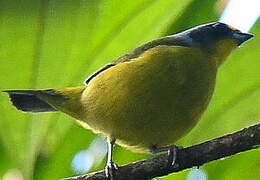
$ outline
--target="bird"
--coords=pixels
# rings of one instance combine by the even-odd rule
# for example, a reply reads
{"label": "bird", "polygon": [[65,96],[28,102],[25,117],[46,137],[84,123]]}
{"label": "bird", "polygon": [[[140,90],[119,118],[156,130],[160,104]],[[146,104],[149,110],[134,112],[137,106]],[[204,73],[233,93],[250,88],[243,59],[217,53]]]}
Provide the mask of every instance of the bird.
{"label": "bird", "polygon": [[252,33],[244,33],[233,27],[221,22],[212,22],[194,27],[179,33],[159,38],[146,43],[132,50],[96,71],[85,80],[84,85],[76,87],[36,90],[4,90],[8,94],[13,105],[19,110],[31,113],[60,111],[74,118],[83,127],[107,138],[108,146],[108,154],[105,172],[108,179],[116,179],[116,172],[118,167],[112,158],[113,152],[113,147],[115,143],[136,152],[147,153],[169,152],[169,167],[174,166],[178,149],[175,143],[193,129],[207,108],[213,94],[216,81],[217,71],[231,53],[243,43],[253,37]]}

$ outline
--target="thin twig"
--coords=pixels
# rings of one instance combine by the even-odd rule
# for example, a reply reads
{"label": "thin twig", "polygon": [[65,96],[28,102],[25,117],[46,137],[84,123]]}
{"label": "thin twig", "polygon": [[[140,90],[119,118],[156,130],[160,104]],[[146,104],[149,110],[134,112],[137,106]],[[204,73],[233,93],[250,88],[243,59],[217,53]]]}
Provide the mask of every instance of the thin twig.
{"label": "thin twig", "polygon": [[[177,172],[196,166],[200,166],[206,163],[252,149],[258,148],[260,145],[260,124],[258,124],[242,130],[222,137],[218,138],[196,145],[182,149],[178,150],[176,162],[174,167],[170,169],[167,168],[167,163],[168,157],[166,154],[157,156],[153,158],[145,160],[132,163],[120,167],[116,174],[117,180],[144,180],[166,175],[170,173]],[[104,170],[84,175],[72,177],[63,180],[107,180],[104,174]]]}

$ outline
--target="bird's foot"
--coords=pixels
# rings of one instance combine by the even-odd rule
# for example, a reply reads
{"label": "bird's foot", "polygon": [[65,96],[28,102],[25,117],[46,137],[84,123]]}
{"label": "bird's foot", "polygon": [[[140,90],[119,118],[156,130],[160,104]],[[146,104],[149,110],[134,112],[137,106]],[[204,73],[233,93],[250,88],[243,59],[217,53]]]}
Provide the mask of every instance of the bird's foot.
{"label": "bird's foot", "polygon": [[170,146],[168,150],[168,163],[167,167],[169,167],[170,168],[174,166],[176,160],[177,152],[177,148],[178,150],[177,146],[173,145],[174,146]]}
{"label": "bird's foot", "polygon": [[169,168],[173,168],[175,165],[176,160],[177,156],[177,151],[184,148],[182,147],[184,146],[180,146],[172,145],[173,146],[169,146],[168,153],[168,166]]}
{"label": "bird's foot", "polygon": [[168,163],[167,167],[169,168],[173,168],[171,167],[175,166],[176,159],[177,155],[177,151],[181,149],[183,149],[183,147],[181,146],[172,145],[172,146],[163,147],[159,148],[154,147],[151,152],[154,154],[157,153],[155,154],[167,151],[168,153]]}
{"label": "bird's foot", "polygon": [[105,174],[108,179],[109,180],[116,180],[116,172],[118,169],[117,163],[116,165],[112,160],[111,162],[107,163],[106,167],[105,168]]}

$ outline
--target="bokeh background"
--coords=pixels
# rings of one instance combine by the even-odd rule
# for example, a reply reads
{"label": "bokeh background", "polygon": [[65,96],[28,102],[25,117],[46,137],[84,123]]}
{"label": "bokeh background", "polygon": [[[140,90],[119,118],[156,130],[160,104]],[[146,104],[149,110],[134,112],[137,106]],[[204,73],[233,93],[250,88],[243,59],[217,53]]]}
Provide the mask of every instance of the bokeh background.
{"label": "bokeh background", "polygon": [[[135,47],[143,43],[162,36],[176,33],[199,24],[216,21],[220,18],[222,22],[227,22],[246,31],[255,23],[250,32],[256,36],[232,54],[221,68],[217,77],[217,84],[214,96],[205,114],[194,130],[178,143],[184,147],[199,143],[240,129],[260,122],[260,20],[256,21],[260,11],[259,0],[248,0],[246,4],[253,4],[252,8],[257,8],[255,18],[245,16],[253,11],[242,5],[236,7],[237,13],[233,12],[227,16],[221,17],[228,0],[136,0],[132,1],[112,0],[75,0],[71,1],[63,0],[0,0],[0,90],[11,89],[22,89],[55,88],[81,85],[85,78],[97,69]],[[26,114],[18,111],[13,107],[4,93],[0,93],[0,179],[7,180],[36,180],[57,179],[93,171],[103,169],[105,164],[106,146],[103,139],[77,125],[73,119],[61,113]],[[190,180],[204,180],[208,179],[221,180],[260,179],[260,149],[256,149],[227,158],[206,164],[198,169],[187,170],[167,176],[161,179]],[[137,154],[116,145],[113,159],[120,165],[150,157],[151,155]],[[249,24],[246,28],[243,24]]]}

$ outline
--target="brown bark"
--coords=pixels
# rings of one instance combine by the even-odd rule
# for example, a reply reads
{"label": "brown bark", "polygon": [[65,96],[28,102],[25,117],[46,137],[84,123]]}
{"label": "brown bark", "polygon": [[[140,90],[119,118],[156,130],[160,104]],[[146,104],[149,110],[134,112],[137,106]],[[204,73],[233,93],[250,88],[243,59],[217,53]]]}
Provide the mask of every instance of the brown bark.
{"label": "brown bark", "polygon": [[[203,143],[182,149],[177,151],[177,157],[176,162],[174,167],[170,169],[167,168],[168,157],[166,154],[157,156],[150,159],[145,160],[132,163],[119,167],[116,178],[118,180],[141,180],[150,179],[155,177],[167,175],[167,174],[182,171],[182,170],[196,166],[200,166],[208,162],[212,161],[233,155],[242,152],[252,149],[258,148],[260,145],[260,124],[255,125],[237,132],[214,139]],[[106,178],[103,171],[96,172],[84,175],[67,178],[63,180],[106,180]]]}

